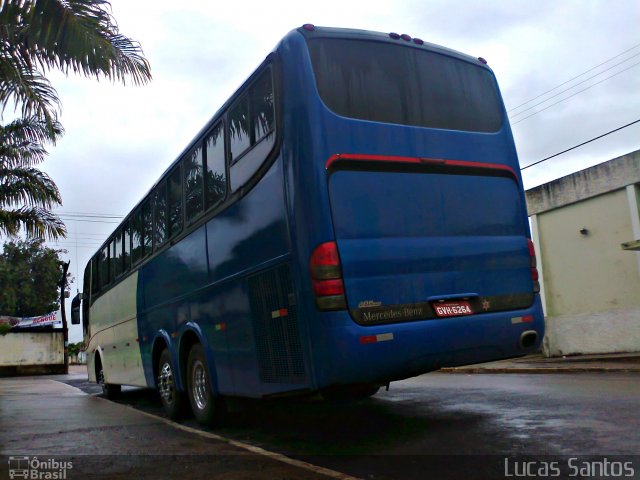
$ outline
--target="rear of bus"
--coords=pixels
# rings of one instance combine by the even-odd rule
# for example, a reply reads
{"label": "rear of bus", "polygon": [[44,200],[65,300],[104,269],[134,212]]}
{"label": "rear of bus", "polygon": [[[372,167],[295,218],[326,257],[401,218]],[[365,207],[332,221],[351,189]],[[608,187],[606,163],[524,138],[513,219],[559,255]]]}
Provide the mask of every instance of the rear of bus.
{"label": "rear of bus", "polygon": [[385,383],[441,368],[523,355],[538,348],[544,332],[535,257],[529,230],[522,184],[512,135],[494,76],[483,61],[406,36],[349,30],[320,28],[308,25],[292,33],[281,42],[284,125],[283,157],[287,165],[287,184],[298,288],[299,307],[305,319],[316,387],[358,383]]}

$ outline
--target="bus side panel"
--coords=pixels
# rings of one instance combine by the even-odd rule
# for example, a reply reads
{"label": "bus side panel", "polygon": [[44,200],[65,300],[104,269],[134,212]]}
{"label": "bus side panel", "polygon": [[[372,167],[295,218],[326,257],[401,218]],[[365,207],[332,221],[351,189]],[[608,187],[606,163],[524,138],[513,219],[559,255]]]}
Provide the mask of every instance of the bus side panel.
{"label": "bus side panel", "polygon": [[139,335],[138,325],[136,320],[138,273],[135,272],[98,298],[91,307],[90,339],[87,350],[93,369],[89,368],[90,379],[95,375],[95,359],[96,349],[100,349],[104,358],[101,358],[106,383],[142,386],[147,386],[142,366],[142,360],[140,348],[138,343]]}
{"label": "bus side panel", "polygon": [[[154,385],[152,357],[153,343],[160,331],[164,331],[171,335],[176,333],[181,325],[189,321],[190,294],[208,284],[206,253],[206,228],[202,226],[174,245],[159,254],[141,268],[138,290],[138,327],[142,338],[141,347],[145,375],[148,385]],[[176,343],[169,346],[175,355]]]}
{"label": "bus side panel", "polygon": [[[295,297],[288,267],[290,244],[284,197],[283,175],[280,157],[248,194],[208,224],[207,229],[210,274],[213,282],[221,284],[210,295],[218,305],[212,321],[224,323],[228,345],[228,357],[235,385],[234,394],[255,397],[287,390],[303,388],[306,380],[304,356],[300,346],[289,350],[289,343],[301,346],[303,333],[294,309]],[[288,368],[295,363],[297,368]]]}

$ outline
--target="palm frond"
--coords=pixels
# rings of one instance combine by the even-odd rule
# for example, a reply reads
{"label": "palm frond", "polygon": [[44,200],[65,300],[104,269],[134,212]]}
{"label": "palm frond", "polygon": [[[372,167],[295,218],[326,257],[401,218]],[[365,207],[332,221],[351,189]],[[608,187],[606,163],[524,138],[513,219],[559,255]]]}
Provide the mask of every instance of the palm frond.
{"label": "palm frond", "polygon": [[45,209],[34,207],[23,207],[13,210],[0,209],[0,235],[11,237],[16,237],[22,229],[29,238],[46,238],[54,240],[66,237],[66,228],[61,219],[49,211]]}
{"label": "palm frond", "polygon": [[38,71],[29,67],[22,59],[8,56],[0,48],[0,112],[1,114],[12,99],[21,106],[21,113],[23,117],[29,117],[35,115],[40,117],[50,124],[57,122],[56,111],[60,106],[60,102],[57,93],[48,80]]}
{"label": "palm frond", "polygon": [[0,125],[0,143],[8,142],[13,143],[25,142],[40,143],[50,142],[54,144],[58,137],[62,136],[64,132],[62,125],[58,122],[49,124],[41,118],[37,116],[30,116],[16,119],[5,125]]}
{"label": "palm frond", "polygon": [[4,143],[0,143],[0,168],[13,168],[19,166],[31,166],[42,162],[47,155],[47,151],[41,144],[26,142],[20,144],[14,145]]}
{"label": "palm frond", "polygon": [[59,190],[51,178],[45,173],[33,167],[18,167],[16,168],[0,168],[0,208],[13,207],[13,206],[24,205],[43,208],[51,208],[55,205],[60,205],[62,201]]}
{"label": "palm frond", "polygon": [[9,168],[31,166],[42,162],[47,154],[44,143],[50,143],[55,144],[56,139],[62,135],[64,131],[61,125],[57,121],[50,125],[44,120],[36,116],[17,119],[6,125],[0,125],[0,168]]}
{"label": "palm frond", "polygon": [[56,68],[66,73],[72,72],[88,76],[104,77],[108,79],[125,83],[129,77],[137,85],[147,83],[151,78],[149,62],[144,58],[140,44],[121,34],[115,21],[110,12],[111,6],[108,0],[28,0],[23,3],[25,19],[25,28],[19,31],[31,60],[44,68]]}

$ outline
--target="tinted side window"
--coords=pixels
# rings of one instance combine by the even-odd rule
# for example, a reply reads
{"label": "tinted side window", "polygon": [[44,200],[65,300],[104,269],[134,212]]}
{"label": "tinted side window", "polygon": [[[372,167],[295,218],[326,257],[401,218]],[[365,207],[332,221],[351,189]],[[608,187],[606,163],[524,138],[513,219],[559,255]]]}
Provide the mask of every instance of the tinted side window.
{"label": "tinted side window", "polygon": [[243,95],[234,105],[230,110],[228,116],[231,159],[233,162],[244,152],[251,146],[251,134],[249,126],[249,103],[247,95]]}
{"label": "tinted side window", "polygon": [[273,133],[275,129],[274,102],[274,95],[271,77],[270,70],[266,70],[253,85],[251,89],[251,118],[253,127],[254,143],[258,143],[263,138]]}
{"label": "tinted side window", "polygon": [[134,265],[138,262],[143,258],[143,232],[142,213],[142,209],[138,208],[134,213],[131,218],[132,242],[132,262]]}
{"label": "tinted side window", "polygon": [[224,130],[221,122],[219,123],[205,140],[206,158],[206,202],[207,208],[211,208],[224,199],[226,192],[225,152],[224,145]]}
{"label": "tinted side window", "polygon": [[83,279],[83,293],[89,294],[91,287],[91,262],[89,262],[85,268]]}
{"label": "tinted side window", "polygon": [[109,247],[110,255],[110,280],[115,280],[116,264],[116,254],[115,256],[116,248],[116,243],[115,239],[112,239]]}
{"label": "tinted side window", "polygon": [[123,232],[124,250],[124,271],[129,271],[131,267],[131,241],[130,226],[130,222],[126,222]]}
{"label": "tinted side window", "polygon": [[[243,97],[231,108],[228,119],[232,154],[232,159],[230,171],[230,182],[232,192],[244,184],[256,173],[271,151],[275,143],[275,101],[271,70],[267,67],[249,88],[247,95]],[[238,111],[243,111],[247,98],[251,99],[248,110],[250,122],[250,127],[247,134],[248,137],[244,145],[244,150],[234,153],[234,135],[238,129]]]}
{"label": "tinted side window", "polygon": [[182,228],[182,187],[181,170],[180,166],[171,173],[168,179],[168,236],[171,237],[175,236]]}
{"label": "tinted side window", "polygon": [[143,258],[149,255],[152,250],[153,218],[150,199],[146,199],[142,206],[142,216],[143,248]]}
{"label": "tinted side window", "polygon": [[100,288],[102,290],[108,285],[110,277],[109,256],[109,247],[107,246],[102,249],[99,255]]}
{"label": "tinted side window", "polygon": [[165,241],[167,237],[167,193],[166,182],[162,181],[155,191],[154,200],[154,213],[155,225],[154,234],[155,232],[154,240],[156,248],[162,245]]}
{"label": "tinted side window", "polygon": [[91,282],[91,294],[94,295],[100,290],[98,270],[98,254],[91,259],[91,275],[92,273]]}
{"label": "tinted side window", "polygon": [[204,204],[203,185],[203,166],[202,149],[198,147],[184,162],[184,175],[186,206],[186,215],[187,221],[194,219],[203,211]]}
{"label": "tinted side window", "polygon": [[123,246],[122,233],[118,232],[116,235],[114,242],[115,242],[114,263],[114,278],[119,276],[123,273],[124,257]]}

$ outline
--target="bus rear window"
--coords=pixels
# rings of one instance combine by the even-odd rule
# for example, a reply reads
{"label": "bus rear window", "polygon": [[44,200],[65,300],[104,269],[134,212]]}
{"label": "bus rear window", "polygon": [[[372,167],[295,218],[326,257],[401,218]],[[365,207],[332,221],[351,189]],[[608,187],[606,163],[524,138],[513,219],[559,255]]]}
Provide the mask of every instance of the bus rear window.
{"label": "bus rear window", "polygon": [[479,132],[496,132],[502,127],[502,111],[494,77],[487,69],[462,60],[422,49],[371,41],[335,39],[312,39],[308,44],[320,96],[326,105],[337,114],[347,117],[387,123],[424,127]]}

